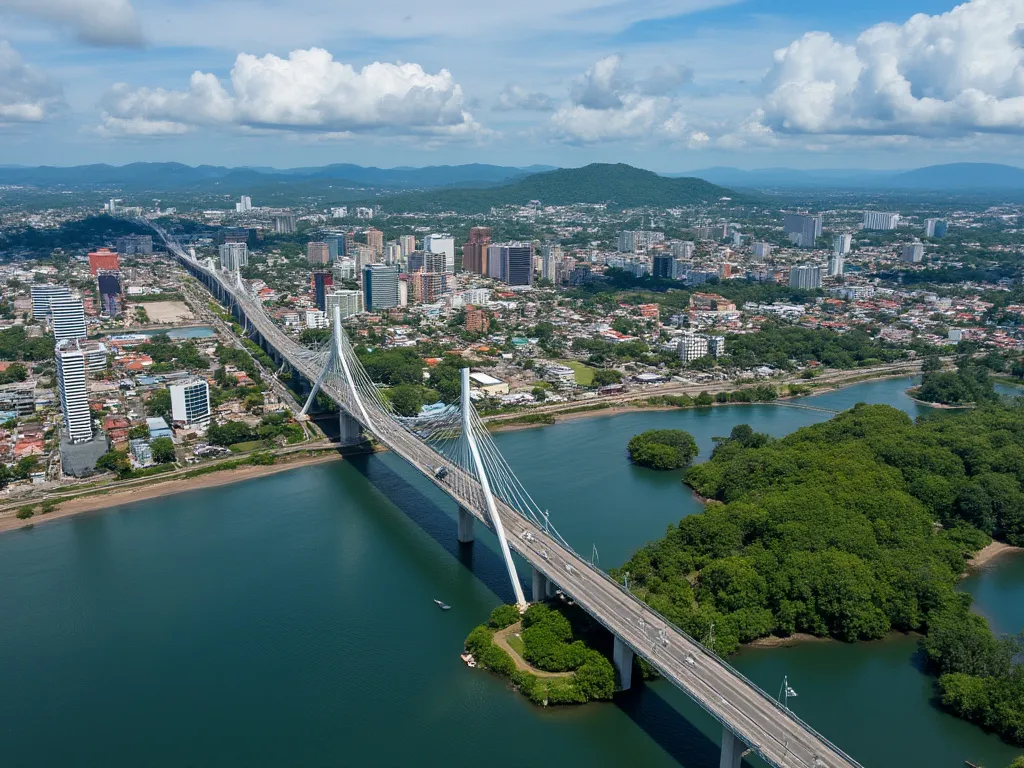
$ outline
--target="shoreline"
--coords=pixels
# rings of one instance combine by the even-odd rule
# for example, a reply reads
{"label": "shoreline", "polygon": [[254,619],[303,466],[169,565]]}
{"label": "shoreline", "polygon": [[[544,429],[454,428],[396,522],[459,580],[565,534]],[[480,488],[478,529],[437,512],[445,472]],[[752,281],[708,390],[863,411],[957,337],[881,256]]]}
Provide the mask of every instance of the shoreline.
{"label": "shoreline", "polygon": [[[812,392],[795,395],[780,395],[775,401],[761,402],[743,402],[713,403],[709,405],[680,407],[671,405],[644,406],[625,403],[610,403],[607,407],[571,412],[550,412],[553,422],[547,423],[540,422],[523,424],[509,423],[519,417],[533,415],[529,410],[504,419],[496,419],[484,422],[491,433],[507,432],[556,426],[560,423],[603,416],[615,416],[628,413],[647,412],[680,411],[729,406],[772,405],[780,401],[799,400],[837,391],[867,382],[913,377],[919,372],[903,372],[862,378],[834,384],[824,383]],[[658,392],[652,392],[648,397],[659,397]],[[921,405],[935,407],[930,403],[920,402]],[[589,407],[584,403],[577,407],[584,408]],[[799,382],[782,382],[783,385]]]}
{"label": "shoreline", "polygon": [[270,465],[252,465],[211,472],[198,477],[171,479],[160,482],[119,490],[115,488],[108,493],[100,492],[62,502],[51,512],[45,514],[37,513],[31,518],[22,520],[12,515],[0,519],[0,534],[85,513],[178,494],[193,490],[200,490],[268,476],[295,469],[342,460],[342,455],[331,452],[309,456]]}
{"label": "shoreline", "polygon": [[963,573],[963,577],[967,576],[969,571],[979,569],[983,567],[995,559],[1007,553],[1017,553],[1024,552],[1024,547],[1017,547],[993,540],[990,544],[980,550],[968,561],[967,566],[968,572]]}

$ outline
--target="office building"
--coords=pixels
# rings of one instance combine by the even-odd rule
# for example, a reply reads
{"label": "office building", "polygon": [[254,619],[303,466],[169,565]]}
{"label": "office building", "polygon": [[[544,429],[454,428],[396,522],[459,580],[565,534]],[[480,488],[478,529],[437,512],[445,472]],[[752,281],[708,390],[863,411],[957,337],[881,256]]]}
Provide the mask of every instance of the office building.
{"label": "office building", "polygon": [[418,303],[430,304],[435,302],[445,293],[447,286],[447,273],[423,272],[408,275],[408,283],[409,299]]}
{"label": "office building", "polygon": [[671,246],[673,255],[678,259],[688,260],[693,258],[695,248],[695,244],[691,241],[675,241]]}
{"label": "office building", "polygon": [[171,402],[172,421],[186,426],[205,425],[209,423],[211,413],[208,382],[199,376],[187,380],[173,383],[169,387]]}
{"label": "office building", "polygon": [[822,271],[820,266],[814,265],[794,266],[790,271],[789,278],[789,286],[793,288],[807,290],[813,290],[820,289],[822,284]]}
{"label": "office building", "polygon": [[363,305],[367,311],[374,311],[399,306],[399,267],[380,264],[371,264],[363,267]]}
{"label": "office building", "polygon": [[925,220],[925,236],[931,238],[945,238],[947,231],[947,223],[944,219],[930,218]]}
{"label": "office building", "polygon": [[763,261],[769,258],[772,252],[772,244],[765,242],[758,242],[753,244],[752,248],[753,256],[756,261]]}
{"label": "office building", "polygon": [[356,245],[354,255],[356,264],[359,269],[369,264],[374,264],[379,262],[380,260],[378,251],[366,245]]}
{"label": "office building", "polygon": [[236,272],[248,266],[248,246],[244,243],[232,243],[221,244],[218,249],[219,253],[221,269],[231,272]]}
{"label": "office building", "polygon": [[508,243],[488,246],[487,264],[489,276],[513,286],[527,286],[532,285],[533,271],[533,254],[532,243]]}
{"label": "office building", "polygon": [[827,275],[830,277],[838,277],[843,275],[844,271],[844,256],[838,253],[834,253],[829,256],[827,270]]}
{"label": "office building", "polygon": [[814,215],[799,213],[784,213],[784,231],[795,246],[803,248],[813,248],[822,231],[823,225],[823,218],[820,214]]}
{"label": "office building", "polygon": [[115,241],[115,250],[124,256],[141,255],[153,255],[153,246],[152,235],[146,235],[134,234],[118,237]]}
{"label": "office building", "polygon": [[296,224],[296,219],[295,215],[289,214],[281,214],[273,217],[274,231],[279,234],[290,234],[295,232]]}
{"label": "office building", "polygon": [[899,213],[870,211],[864,211],[863,230],[886,231],[891,231],[897,229],[901,218]]}
{"label": "office building", "polygon": [[678,263],[674,256],[664,253],[653,255],[651,270],[651,274],[654,278],[673,279],[678,279]]}
{"label": "office building", "polygon": [[443,253],[445,256],[445,272],[453,273],[455,270],[455,257],[454,238],[449,234],[432,234],[424,238],[424,243],[423,250],[432,253]]}
{"label": "office building", "polygon": [[356,249],[355,232],[351,231],[344,234],[342,255],[355,259]]}
{"label": "office building", "polygon": [[77,340],[69,339],[57,344],[55,351],[58,389],[64,420],[64,430],[67,441],[73,444],[89,442],[93,436],[91,414],[87,394],[87,376],[88,366],[85,352],[79,346]]}
{"label": "office building", "polygon": [[54,338],[57,343],[66,340],[85,339],[87,335],[83,301],[68,297],[57,297],[50,300],[51,322]]}
{"label": "office building", "polygon": [[119,272],[115,271],[105,271],[101,270],[97,276],[97,287],[102,309],[102,314],[109,317],[116,317],[121,311],[121,300],[122,290]]}
{"label": "office building", "polygon": [[561,246],[556,243],[546,243],[542,248],[541,276],[544,279],[555,283],[557,276],[557,270],[563,256]]}
{"label": "office building", "polygon": [[852,235],[848,233],[836,235],[833,239],[833,252],[840,256],[844,256],[851,252],[852,246]]}
{"label": "office building", "polygon": [[322,241],[312,241],[307,244],[307,261],[311,264],[324,265],[330,263],[330,249],[327,243]]}
{"label": "office building", "polygon": [[416,250],[416,240],[414,235],[402,235],[399,239],[399,244],[401,248],[402,258],[408,258],[409,254]]}
{"label": "office building", "polygon": [[107,248],[101,248],[88,254],[90,274],[95,277],[101,269],[106,270],[119,270],[119,257],[118,253]]}
{"label": "office building", "polygon": [[923,244],[919,242],[903,245],[901,255],[901,261],[908,263],[919,263],[923,260],[924,250]]}
{"label": "office building", "polygon": [[379,254],[383,253],[384,247],[383,232],[370,226],[365,232],[367,246],[374,249]]}
{"label": "office building", "polygon": [[488,227],[471,227],[469,235],[469,240],[463,247],[462,270],[482,275],[487,275],[487,250],[492,242],[492,229]]}
{"label": "office building", "polygon": [[326,295],[328,291],[333,285],[333,274],[325,270],[317,270],[312,273],[311,278],[311,288],[314,295],[316,307],[322,311],[326,310]]}
{"label": "office building", "polygon": [[362,295],[360,291],[356,290],[339,290],[337,289],[327,293],[325,301],[325,312],[328,318],[333,318],[334,307],[339,308],[342,319],[359,314],[362,310]]}
{"label": "office building", "polygon": [[327,243],[329,254],[329,259],[332,263],[338,259],[341,255],[341,250],[339,244],[339,236],[328,236],[323,238],[323,242]]}
{"label": "office building", "polygon": [[422,258],[422,272],[437,273],[445,273],[448,261],[447,254],[443,253],[433,253],[425,252]]}
{"label": "office building", "polygon": [[403,260],[402,250],[400,244],[396,242],[391,242],[386,245],[385,250],[385,263],[391,265],[401,264]]}
{"label": "office building", "polygon": [[646,231],[619,231],[617,241],[618,251],[624,253],[631,253],[641,250],[645,250],[653,245],[664,241],[665,237],[663,232]]}
{"label": "office building", "polygon": [[49,284],[31,285],[30,291],[32,306],[32,312],[35,319],[39,320],[43,320],[47,319],[51,316],[50,305],[51,300],[57,298],[72,298],[69,289],[65,286]]}
{"label": "office building", "polygon": [[424,270],[425,262],[426,252],[422,251],[414,251],[407,254],[406,269],[406,273],[412,273],[419,272]]}

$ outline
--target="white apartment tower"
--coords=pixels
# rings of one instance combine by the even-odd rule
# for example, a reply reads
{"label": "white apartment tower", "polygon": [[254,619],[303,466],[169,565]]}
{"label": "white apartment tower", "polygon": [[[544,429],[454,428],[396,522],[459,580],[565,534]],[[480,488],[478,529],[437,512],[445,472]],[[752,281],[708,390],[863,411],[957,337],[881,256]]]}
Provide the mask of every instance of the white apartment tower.
{"label": "white apartment tower", "polygon": [[64,427],[67,440],[72,443],[82,443],[90,441],[93,436],[91,415],[87,394],[87,376],[88,366],[85,351],[79,348],[78,340],[70,339],[58,344],[55,350],[58,389],[64,418]]}
{"label": "white apartment tower", "polygon": [[79,299],[75,299],[68,297],[55,297],[50,300],[51,322],[55,341],[59,342],[70,339],[85,339],[87,335],[83,302]]}
{"label": "white apartment tower", "polygon": [[211,414],[208,382],[200,376],[170,385],[172,420],[189,426],[200,425],[205,425],[209,423]]}
{"label": "white apartment tower", "polygon": [[226,243],[219,246],[219,253],[221,268],[226,271],[235,272],[240,270],[248,265],[248,251],[246,243]]}
{"label": "white apartment tower", "polygon": [[863,229],[867,230],[884,231],[891,231],[897,229],[901,218],[899,213],[870,211],[864,211]]}
{"label": "white apartment tower", "polygon": [[560,245],[555,243],[546,243],[542,249],[542,255],[541,274],[542,278],[554,282],[556,281],[558,264],[562,261],[562,250]]}
{"label": "white apartment tower", "polygon": [[443,253],[445,256],[445,272],[450,273],[454,273],[455,269],[455,248],[453,235],[448,234],[432,234],[424,238],[423,250],[432,253]]}

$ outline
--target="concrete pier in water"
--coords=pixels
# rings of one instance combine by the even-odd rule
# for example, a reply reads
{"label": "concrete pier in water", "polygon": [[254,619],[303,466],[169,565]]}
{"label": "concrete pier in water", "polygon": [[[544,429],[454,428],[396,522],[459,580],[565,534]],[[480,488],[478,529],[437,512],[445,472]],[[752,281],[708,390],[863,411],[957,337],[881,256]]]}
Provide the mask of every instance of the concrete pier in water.
{"label": "concrete pier in water", "polygon": [[458,541],[463,544],[472,543],[475,539],[474,525],[475,519],[472,513],[460,506],[458,513]]}

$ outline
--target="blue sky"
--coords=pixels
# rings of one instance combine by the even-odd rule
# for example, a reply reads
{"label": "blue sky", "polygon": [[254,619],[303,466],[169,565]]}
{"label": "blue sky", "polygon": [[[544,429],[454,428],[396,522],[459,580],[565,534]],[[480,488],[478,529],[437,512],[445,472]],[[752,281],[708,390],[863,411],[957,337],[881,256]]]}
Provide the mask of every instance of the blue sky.
{"label": "blue sky", "polygon": [[712,166],[825,168],[846,167],[903,168],[949,161],[1019,162],[1024,113],[1024,0],[973,0],[959,5],[935,0],[841,3],[800,0],[522,0],[508,5],[472,0],[389,0],[341,4],[327,0],[0,0],[0,164],[69,164],[169,160],[197,164],[294,166],[347,162],[385,166],[473,162],[568,165],[617,160],[665,172]]}

